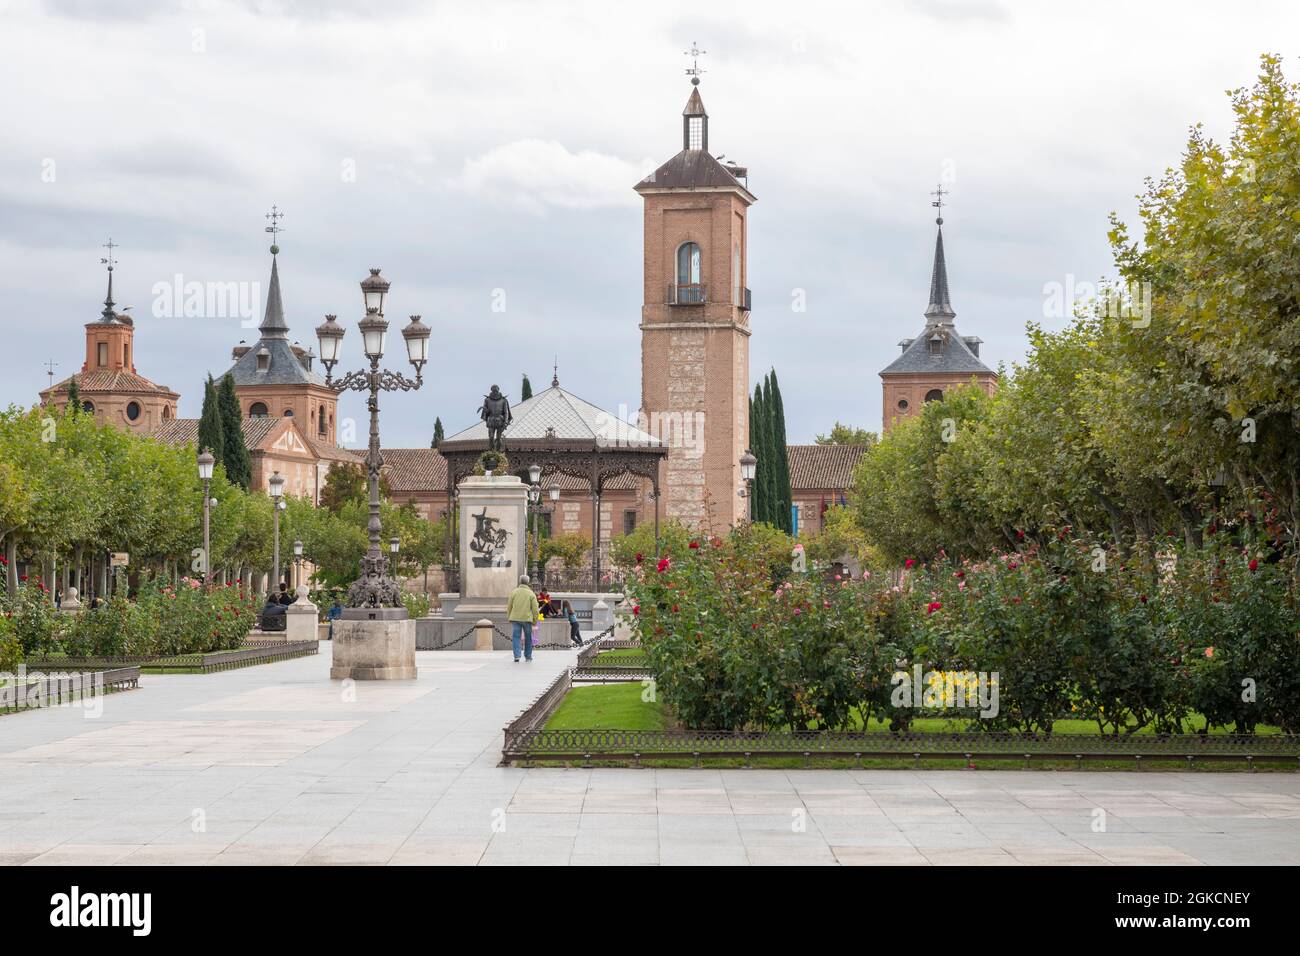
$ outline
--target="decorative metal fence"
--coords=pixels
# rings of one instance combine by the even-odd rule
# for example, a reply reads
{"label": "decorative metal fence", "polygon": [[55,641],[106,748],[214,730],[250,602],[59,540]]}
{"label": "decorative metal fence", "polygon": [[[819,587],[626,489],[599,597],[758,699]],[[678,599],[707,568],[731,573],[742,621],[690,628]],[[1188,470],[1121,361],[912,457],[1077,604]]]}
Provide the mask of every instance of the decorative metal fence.
{"label": "decorative metal fence", "polygon": [[209,673],[261,663],[266,663],[318,653],[319,646],[317,641],[297,642],[263,642],[233,650],[166,656],[45,657],[30,657],[26,663],[29,669],[45,668],[62,671],[79,670],[102,670],[119,667],[133,667],[153,672],[194,671]]}
{"label": "decorative metal fence", "polygon": [[136,666],[71,672],[65,666],[50,675],[30,670],[20,678],[16,675],[7,675],[0,679],[0,713],[71,704],[108,693],[137,688],[140,676],[140,668]]}
{"label": "decorative metal fence", "polygon": [[1073,761],[1079,767],[1086,760],[1132,761],[1139,771],[1144,762],[1183,762],[1191,769],[1197,760],[1243,761],[1253,770],[1256,761],[1291,762],[1300,773],[1300,735],[1171,735],[1137,734],[1118,737],[1097,735],[1027,735],[1011,733],[890,733],[574,730],[544,730],[536,717],[530,722],[513,724],[507,728],[503,762],[606,760],[637,764],[642,760],[738,758],[744,763],[760,758],[847,759],[859,761],[872,758],[910,758],[916,767],[924,759],[1021,759],[1026,769],[1033,760]]}

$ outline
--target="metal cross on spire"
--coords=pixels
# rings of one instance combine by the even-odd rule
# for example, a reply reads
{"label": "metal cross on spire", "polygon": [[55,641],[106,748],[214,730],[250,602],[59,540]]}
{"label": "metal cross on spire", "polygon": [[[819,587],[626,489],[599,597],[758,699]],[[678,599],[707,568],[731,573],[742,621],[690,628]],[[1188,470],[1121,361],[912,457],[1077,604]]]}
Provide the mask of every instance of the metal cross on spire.
{"label": "metal cross on spire", "polygon": [[558,374],[558,355],[555,355],[553,362],[553,370],[552,387],[559,387]]}
{"label": "metal cross on spire", "polygon": [[107,265],[108,272],[112,272],[117,261],[113,256],[113,249],[118,248],[118,244],[115,244],[110,236],[108,243],[101,245],[108,250],[107,257],[101,257],[100,262]]}
{"label": "metal cross on spire", "polygon": [[686,74],[691,77],[691,81],[692,85],[698,86],[700,82],[700,77],[706,70],[698,66],[698,57],[707,54],[707,51],[699,49],[696,41],[692,41],[692,46],[690,50],[684,52],[683,54],[692,58],[692,65],[685,70]]}
{"label": "metal cross on spire", "polygon": [[930,193],[937,198],[930,204],[939,211],[936,222],[939,226],[943,224],[942,213],[942,208],[944,204],[943,197],[946,195],[950,195],[950,191],[944,189],[940,183],[935,190]]}
{"label": "metal cross on spire", "polygon": [[45,364],[50,383],[50,388],[53,388],[54,378],[54,368],[57,367],[60,363],[54,361],[51,356]]}
{"label": "metal cross on spire", "polygon": [[277,242],[278,233],[284,231],[284,227],[279,225],[279,220],[283,218],[284,214],[278,210],[278,206],[273,204],[271,212],[264,216],[271,224],[265,227],[265,232],[272,234],[272,242],[271,251],[273,255],[278,253],[279,250]]}

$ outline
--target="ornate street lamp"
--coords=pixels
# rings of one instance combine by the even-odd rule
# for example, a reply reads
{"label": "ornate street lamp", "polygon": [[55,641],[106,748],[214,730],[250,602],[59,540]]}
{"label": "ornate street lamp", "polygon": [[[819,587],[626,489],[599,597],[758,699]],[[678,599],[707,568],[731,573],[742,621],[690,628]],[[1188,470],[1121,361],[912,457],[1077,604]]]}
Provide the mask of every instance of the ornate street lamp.
{"label": "ornate street lamp", "polygon": [[282,509],[282,498],[286,479],[276,470],[268,480],[268,492],[273,504],[273,572],[272,579],[269,583],[269,589],[277,588],[281,580],[280,575],[280,554],[279,531],[280,520],[279,516]]}
{"label": "ornate street lamp", "polygon": [[[337,392],[349,390],[369,392],[370,432],[366,458],[369,492],[368,550],[362,562],[362,574],[349,588],[346,602],[349,609],[374,608],[402,609],[400,586],[388,573],[388,559],[381,546],[379,478],[384,462],[380,449],[379,432],[379,395],[380,391],[415,390],[422,386],[422,369],[428,360],[428,346],[431,330],[415,315],[402,331],[409,360],[416,370],[414,382],[397,372],[378,367],[385,349],[388,325],[383,312],[390,283],[381,276],[379,268],[372,268],[368,277],[360,282],[367,314],[358,324],[363,340],[363,350],[370,368],[350,372],[337,381],[333,379],[333,368],[339,359],[345,330],[331,314],[317,330],[321,360],[326,368],[326,385]],[[387,616],[401,618],[404,611]]]}
{"label": "ornate street lamp", "polygon": [[538,571],[539,546],[538,535],[538,514],[540,510],[541,491],[540,480],[542,472],[541,466],[535,463],[529,467],[528,472],[530,483],[528,491],[528,500],[532,515],[532,563],[531,573],[534,581],[539,580]]}
{"label": "ornate street lamp", "polygon": [[215,458],[206,448],[197,457],[197,464],[200,477],[203,483],[203,579],[205,586],[210,582],[210,508],[211,504],[210,491],[210,484],[213,474]]}
{"label": "ornate street lamp", "polygon": [[296,589],[301,583],[301,566],[304,547],[301,539],[295,539],[293,546],[293,551],[295,559],[294,576],[293,584],[296,593]]}
{"label": "ornate street lamp", "polygon": [[757,460],[750,450],[746,450],[739,459],[742,479],[745,483],[745,488],[741,493],[747,500],[747,521],[752,523],[753,513],[753,482],[756,472]]}

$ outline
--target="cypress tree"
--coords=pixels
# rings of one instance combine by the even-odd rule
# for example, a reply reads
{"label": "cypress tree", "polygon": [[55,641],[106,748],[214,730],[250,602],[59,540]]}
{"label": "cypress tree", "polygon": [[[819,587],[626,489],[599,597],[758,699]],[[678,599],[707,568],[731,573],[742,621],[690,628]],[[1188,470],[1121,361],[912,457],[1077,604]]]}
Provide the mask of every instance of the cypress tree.
{"label": "cypress tree", "polygon": [[204,397],[198,429],[198,450],[207,449],[217,461],[224,464],[225,454],[222,420],[216,388],[211,376],[209,374],[204,389]]}
{"label": "cypress tree", "polygon": [[753,451],[758,459],[756,474],[755,522],[772,523],[772,450],[770,444],[769,411],[769,399],[765,379],[756,387],[754,405],[755,431],[757,446]]}
{"label": "cypress tree", "polygon": [[441,422],[440,417],[436,417],[435,422],[433,436],[430,447],[436,449],[444,438],[443,426]]}
{"label": "cypress tree", "polygon": [[251,461],[248,450],[243,440],[242,425],[242,415],[233,377],[227,373],[221,381],[218,393],[218,404],[220,412],[224,445],[222,460],[225,466],[227,479],[247,491],[251,482]]}
{"label": "cypress tree", "polygon": [[533,394],[530,382],[526,373],[523,376],[521,388],[521,401],[525,401],[531,398]]}
{"label": "cypress tree", "polygon": [[775,369],[769,373],[771,397],[771,417],[773,433],[774,469],[774,498],[778,512],[776,525],[788,533],[793,533],[792,494],[790,482],[788,449],[783,404]]}
{"label": "cypress tree", "polygon": [[74,374],[70,379],[67,391],[67,408],[72,409],[74,414],[79,413],[82,409],[82,403],[80,398],[76,375]]}

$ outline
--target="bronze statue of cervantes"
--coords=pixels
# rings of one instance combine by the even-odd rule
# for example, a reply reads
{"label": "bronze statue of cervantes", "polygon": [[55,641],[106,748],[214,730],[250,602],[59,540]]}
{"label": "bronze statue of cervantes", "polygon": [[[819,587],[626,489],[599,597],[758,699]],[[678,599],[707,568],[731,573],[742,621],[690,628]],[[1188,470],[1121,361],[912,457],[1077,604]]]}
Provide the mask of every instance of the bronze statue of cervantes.
{"label": "bronze statue of cervantes", "polygon": [[503,433],[513,419],[508,400],[501,392],[498,385],[494,384],[484,399],[479,411],[481,419],[487,424],[490,450],[499,452],[503,451]]}

